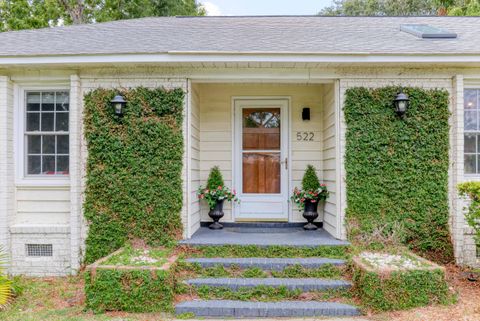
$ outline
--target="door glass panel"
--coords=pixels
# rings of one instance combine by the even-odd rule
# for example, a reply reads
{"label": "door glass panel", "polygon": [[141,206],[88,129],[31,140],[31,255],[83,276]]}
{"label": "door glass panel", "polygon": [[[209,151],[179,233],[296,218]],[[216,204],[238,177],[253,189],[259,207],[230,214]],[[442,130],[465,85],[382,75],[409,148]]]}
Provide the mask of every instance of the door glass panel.
{"label": "door glass panel", "polygon": [[280,176],[280,152],[272,153],[254,153],[244,152],[242,161],[243,165],[243,193],[272,194],[277,194],[281,192]]}
{"label": "door glass panel", "polygon": [[280,150],[281,141],[280,136],[280,108],[245,108],[243,111],[243,130],[242,137],[244,150]]}
{"label": "door glass panel", "polygon": [[277,194],[281,193],[281,169],[280,165],[281,157],[281,115],[280,108],[244,108],[242,111],[242,157],[243,193],[254,194]]}

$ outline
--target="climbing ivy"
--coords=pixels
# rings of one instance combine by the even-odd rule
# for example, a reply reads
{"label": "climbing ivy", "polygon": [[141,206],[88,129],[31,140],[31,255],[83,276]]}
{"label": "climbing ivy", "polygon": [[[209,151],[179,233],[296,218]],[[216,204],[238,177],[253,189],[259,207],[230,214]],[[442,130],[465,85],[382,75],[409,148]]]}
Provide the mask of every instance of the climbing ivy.
{"label": "climbing ivy", "polygon": [[170,243],[181,235],[182,181],[181,177],[183,152],[182,118],[184,93],[181,89],[167,90],[161,88],[151,89],[141,88],[120,91],[127,103],[123,117],[115,116],[109,101],[116,95],[117,90],[98,89],[88,93],[84,96],[85,108],[84,123],[88,152],[84,214],[89,224],[89,230],[86,242],[86,262],[90,263],[123,246],[128,239],[141,239],[152,245],[165,245]]}
{"label": "climbing ivy", "polygon": [[448,206],[449,128],[448,91],[439,89],[429,90],[418,88],[404,88],[404,92],[410,97],[410,106],[404,118],[395,115],[393,100],[400,88],[392,87],[370,89],[357,87],[346,90],[344,112],[347,126],[345,163],[347,192],[347,225],[351,240],[364,241],[381,247],[385,240],[395,240],[440,261],[451,260],[452,250],[448,227]]}

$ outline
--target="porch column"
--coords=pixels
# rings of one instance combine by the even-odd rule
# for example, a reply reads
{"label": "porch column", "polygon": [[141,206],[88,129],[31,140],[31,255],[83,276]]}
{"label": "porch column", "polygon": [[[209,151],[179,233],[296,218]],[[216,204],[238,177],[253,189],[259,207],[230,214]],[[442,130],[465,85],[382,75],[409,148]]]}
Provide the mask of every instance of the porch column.
{"label": "porch column", "polygon": [[13,149],[14,145],[13,136],[13,125],[14,120],[13,113],[13,85],[9,78],[5,76],[0,76],[0,246],[4,249],[7,254],[10,254],[10,238],[9,227],[13,218],[14,204],[14,170]]}

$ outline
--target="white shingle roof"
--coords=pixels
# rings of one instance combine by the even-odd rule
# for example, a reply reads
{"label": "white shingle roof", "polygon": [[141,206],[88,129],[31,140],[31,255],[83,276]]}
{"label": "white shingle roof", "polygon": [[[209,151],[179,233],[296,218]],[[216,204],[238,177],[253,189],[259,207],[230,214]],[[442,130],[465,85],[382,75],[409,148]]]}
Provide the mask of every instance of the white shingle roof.
{"label": "white shingle roof", "polygon": [[[76,55],[85,54],[154,53],[182,52],[291,53],[323,53],[327,54],[346,53],[393,54],[480,54],[480,17],[330,17],[308,16],[262,17],[173,17],[147,18],[94,24],[0,33],[0,56]],[[400,25],[406,23],[421,23],[444,29],[458,34],[458,39],[422,39],[407,33],[400,31]]]}

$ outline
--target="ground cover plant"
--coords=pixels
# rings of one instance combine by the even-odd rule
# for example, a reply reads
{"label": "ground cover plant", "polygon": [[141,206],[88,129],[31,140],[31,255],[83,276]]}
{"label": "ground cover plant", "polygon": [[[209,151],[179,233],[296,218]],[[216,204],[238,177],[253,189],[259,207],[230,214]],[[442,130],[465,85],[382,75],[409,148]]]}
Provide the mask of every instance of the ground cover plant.
{"label": "ground cover plant", "polygon": [[171,312],[173,308],[173,301],[176,285],[176,257],[169,250],[163,249],[134,248],[128,245],[125,249],[121,249],[87,267],[85,273],[85,284],[86,308],[97,313],[107,311],[150,312]]}
{"label": "ground cover plant", "polygon": [[[109,254],[124,245],[128,239],[141,239],[154,246],[172,244],[174,240],[181,236],[181,223],[180,214],[183,196],[181,175],[183,154],[183,137],[182,130],[184,93],[181,89],[167,90],[162,88],[150,89],[140,87],[133,89],[97,89],[86,94],[84,98],[85,110],[84,114],[85,135],[88,151],[84,215],[89,224],[85,260],[90,263]],[[110,101],[120,91],[127,102],[123,116],[118,116],[113,112]]]}
{"label": "ground cover plant", "polygon": [[345,94],[344,109],[345,120],[347,124],[345,166],[346,171],[347,201],[346,219],[350,239],[356,243],[367,244],[371,247],[382,248],[387,243],[402,243],[419,252],[443,262],[452,261],[453,254],[448,227],[448,207],[449,125],[448,121],[450,114],[448,109],[449,97],[447,90],[439,89],[403,88],[403,92],[410,97],[410,105],[404,117],[397,116],[394,110],[393,101],[399,91],[399,87],[388,87],[373,89],[358,87],[348,89]]}
{"label": "ground cover plant", "polygon": [[445,270],[441,267],[420,257],[405,252],[396,254],[384,253],[364,252],[353,258],[353,278],[355,294],[361,299],[363,306],[373,311],[402,310],[436,303],[441,304],[448,304],[454,300],[454,296],[449,290],[445,277]]}

